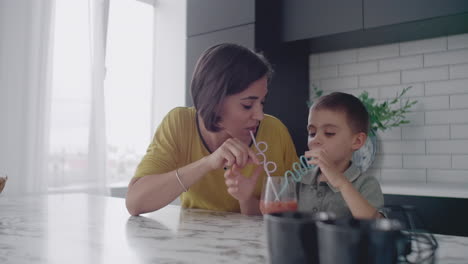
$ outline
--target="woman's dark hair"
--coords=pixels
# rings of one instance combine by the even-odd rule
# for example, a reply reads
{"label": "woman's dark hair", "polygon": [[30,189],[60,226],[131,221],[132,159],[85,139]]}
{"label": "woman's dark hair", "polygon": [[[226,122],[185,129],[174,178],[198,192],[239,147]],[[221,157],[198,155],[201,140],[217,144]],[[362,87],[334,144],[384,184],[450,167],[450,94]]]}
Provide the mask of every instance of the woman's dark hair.
{"label": "woman's dark hair", "polygon": [[312,105],[312,110],[322,110],[339,111],[345,113],[347,122],[353,133],[357,133],[362,132],[368,134],[369,130],[369,115],[367,110],[362,102],[356,97],[350,94],[339,92],[334,92],[332,93],[321,97]]}
{"label": "woman's dark hair", "polygon": [[245,47],[235,44],[225,43],[210,47],[201,56],[196,64],[191,83],[191,91],[193,102],[198,114],[202,117],[205,126],[209,131],[216,132],[222,129],[217,126],[221,120],[219,113],[221,109],[220,105],[226,96],[236,94],[245,90],[249,85],[265,76],[270,80],[273,72],[270,64],[263,55],[256,53]]}

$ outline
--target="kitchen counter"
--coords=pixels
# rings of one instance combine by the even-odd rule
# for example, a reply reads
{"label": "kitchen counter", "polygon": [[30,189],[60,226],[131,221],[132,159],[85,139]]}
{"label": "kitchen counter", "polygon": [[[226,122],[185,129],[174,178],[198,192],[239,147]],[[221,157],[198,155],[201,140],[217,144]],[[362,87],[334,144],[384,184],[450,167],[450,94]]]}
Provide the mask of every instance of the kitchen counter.
{"label": "kitchen counter", "polygon": [[[251,217],[230,213],[188,209],[182,209],[177,206],[169,205],[159,211],[136,217],[129,216],[126,210],[124,199],[82,194],[59,194],[40,196],[16,197],[0,196],[0,263],[181,263],[268,263],[263,218],[259,216]],[[437,252],[438,263],[468,263],[468,237],[462,237],[435,235],[440,246]]]}
{"label": "kitchen counter", "polygon": [[381,182],[381,187],[384,194],[406,195],[421,196],[437,197],[458,198],[468,198],[468,184],[464,183],[413,183],[390,181]]}

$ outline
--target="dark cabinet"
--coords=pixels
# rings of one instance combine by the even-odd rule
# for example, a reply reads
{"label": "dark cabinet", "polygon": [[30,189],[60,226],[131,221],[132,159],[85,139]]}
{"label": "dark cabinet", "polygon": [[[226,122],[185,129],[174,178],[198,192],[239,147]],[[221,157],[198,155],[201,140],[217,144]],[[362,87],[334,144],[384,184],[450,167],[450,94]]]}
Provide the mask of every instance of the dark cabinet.
{"label": "dark cabinet", "polygon": [[249,0],[187,0],[187,36],[193,36],[216,31],[238,26],[249,24],[255,22],[255,0]]}
{"label": "dark cabinet", "polygon": [[364,20],[364,28],[370,28],[389,25],[398,24],[439,17],[453,15],[468,12],[468,0],[385,0],[363,0]]}
{"label": "dark cabinet", "polygon": [[209,33],[193,36],[187,38],[186,57],[186,82],[187,86],[186,101],[186,105],[191,106],[193,105],[190,90],[190,84],[195,65],[201,54],[208,48],[214,45],[222,43],[234,43],[242,45],[251,49],[254,49],[255,28],[253,24],[249,24],[241,26],[230,28]]}
{"label": "dark cabinet", "polygon": [[328,35],[362,29],[363,25],[362,6],[362,0],[282,0],[282,18],[283,24],[282,33],[282,37],[283,41],[291,41]]}
{"label": "dark cabinet", "polygon": [[464,13],[468,13],[468,0],[329,0],[325,1],[321,0],[282,0],[281,22],[282,28],[282,40],[286,42],[305,39],[309,39],[343,33],[381,27],[385,26],[417,22],[439,18],[448,17]]}

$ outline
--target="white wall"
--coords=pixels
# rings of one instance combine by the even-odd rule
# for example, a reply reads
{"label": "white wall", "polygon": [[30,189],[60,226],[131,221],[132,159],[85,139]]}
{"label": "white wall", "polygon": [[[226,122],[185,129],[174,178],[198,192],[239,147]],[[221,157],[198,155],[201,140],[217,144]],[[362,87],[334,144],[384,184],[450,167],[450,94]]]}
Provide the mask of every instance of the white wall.
{"label": "white wall", "polygon": [[310,82],[327,92],[342,91],[357,95],[366,89],[372,97],[380,99],[392,98],[404,88],[411,85],[408,97],[419,101],[407,116],[411,123],[379,135],[380,144],[377,157],[370,171],[383,182],[420,183],[449,184],[468,183],[468,34],[459,35],[379,46],[310,55]]}

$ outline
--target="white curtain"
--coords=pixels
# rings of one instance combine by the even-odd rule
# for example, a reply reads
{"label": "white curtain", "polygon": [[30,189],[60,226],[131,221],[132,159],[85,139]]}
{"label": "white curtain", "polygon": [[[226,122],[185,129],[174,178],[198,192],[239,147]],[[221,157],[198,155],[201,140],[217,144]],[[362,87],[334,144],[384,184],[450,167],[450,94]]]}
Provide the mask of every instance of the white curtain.
{"label": "white curtain", "polygon": [[50,78],[51,24],[54,4],[54,0],[2,0],[0,4],[0,102],[1,109],[0,120],[0,173],[10,177],[3,192],[13,194],[37,193],[46,191],[46,159],[47,155],[50,101]]}
{"label": "white curtain", "polygon": [[89,151],[88,175],[94,175],[96,180],[95,184],[96,188],[94,191],[99,194],[110,194],[108,187],[107,189],[106,160],[106,148],[107,144],[106,135],[104,82],[106,70],[105,63],[107,27],[109,4],[109,0],[89,0],[90,4],[90,17],[89,30],[91,34],[90,40],[91,44],[91,107],[90,130],[88,149]]}
{"label": "white curtain", "polygon": [[[88,115],[88,134],[82,138],[67,138],[65,142],[73,143],[87,140],[84,154],[81,150],[72,154],[73,158],[68,157],[69,152],[63,151],[64,155],[51,153],[51,142],[57,142],[57,137],[52,130],[54,126],[54,117],[57,113],[53,103],[52,76],[55,49],[54,44],[54,12],[59,0],[0,0],[0,176],[8,174],[9,178],[3,194],[19,195],[52,191],[85,191],[107,195],[106,180],[106,141],[104,101],[105,54],[107,23],[109,0],[89,0],[89,37],[88,41],[90,53],[89,85],[80,89],[90,89],[86,111]],[[70,171],[70,164],[77,164],[76,155],[85,156],[85,170]],[[52,158],[53,154],[63,162],[64,168],[58,170]],[[71,113],[65,116],[71,123],[78,118],[74,115],[77,111],[73,108]],[[67,50],[70,55],[77,50]],[[73,86],[73,80],[69,80],[69,85]],[[58,176],[59,181],[51,176]],[[81,184],[76,184],[78,177]],[[66,66],[73,64],[70,60]],[[75,34],[71,29],[69,34]]]}

